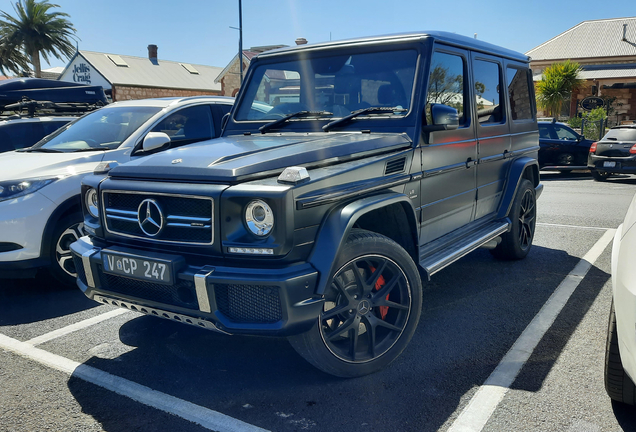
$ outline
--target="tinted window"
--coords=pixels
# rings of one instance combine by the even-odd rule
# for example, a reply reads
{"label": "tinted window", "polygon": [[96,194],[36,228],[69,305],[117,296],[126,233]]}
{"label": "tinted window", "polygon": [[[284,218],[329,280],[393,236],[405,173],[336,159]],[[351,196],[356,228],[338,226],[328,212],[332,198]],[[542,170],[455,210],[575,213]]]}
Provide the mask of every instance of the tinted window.
{"label": "tinted window", "polygon": [[550,132],[551,126],[540,124],[538,125],[539,133],[539,138],[542,139],[551,139]]}
{"label": "tinted window", "polygon": [[171,139],[171,147],[182,145],[199,141],[210,139],[215,136],[210,106],[206,105],[200,105],[183,109],[168,116],[152,129],[153,132],[165,132]]}
{"label": "tinted window", "polygon": [[507,83],[511,115],[513,120],[533,119],[533,116],[530,99],[530,92],[527,72],[523,70],[509,67],[507,70]]}
{"label": "tinted window", "polygon": [[41,138],[45,136],[40,121],[36,122],[22,122],[10,123],[2,127],[1,129],[4,133],[2,135],[2,143],[0,143],[0,147],[2,147],[2,151],[5,151],[29,147],[38,142]]}
{"label": "tinted window", "polygon": [[431,69],[427,91],[427,103],[426,107],[427,123],[432,124],[430,109],[430,104],[444,104],[456,108],[460,116],[460,125],[465,124],[467,119],[465,103],[466,97],[466,92],[464,74],[465,67],[463,58],[459,56],[437,52],[432,56]]}
{"label": "tinted window", "polygon": [[502,104],[500,88],[500,69],[497,63],[479,60],[475,60],[474,65],[475,95],[478,120],[480,124],[495,123],[500,123],[503,121]]}

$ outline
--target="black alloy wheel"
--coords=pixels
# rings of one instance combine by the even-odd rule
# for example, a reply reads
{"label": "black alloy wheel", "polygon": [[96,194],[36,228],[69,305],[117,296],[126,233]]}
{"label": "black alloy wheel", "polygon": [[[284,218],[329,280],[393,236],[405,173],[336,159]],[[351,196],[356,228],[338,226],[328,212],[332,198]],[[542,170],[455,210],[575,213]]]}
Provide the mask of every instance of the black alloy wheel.
{"label": "black alloy wheel", "polygon": [[384,256],[372,255],[365,255],[350,261],[337,271],[325,299],[325,306],[320,318],[320,331],[324,342],[333,355],[346,362],[361,363],[380,357],[392,347],[402,334],[407,324],[412,301],[408,281],[404,272],[396,263]]}
{"label": "black alloy wheel", "polygon": [[308,332],[288,337],[294,349],[311,364],[325,372],[340,377],[357,377],[373,373],[385,367],[399,356],[412,338],[420,318],[422,303],[422,290],[418,267],[405,249],[388,237],[369,231],[354,229],[336,257],[333,274],[325,291],[323,309]]}
{"label": "black alloy wheel", "polygon": [[490,251],[496,258],[506,260],[516,260],[524,258],[528,253],[531,248],[536,226],[536,193],[532,182],[527,179],[522,179],[519,185],[511,208],[508,216],[511,221],[511,226],[510,231],[501,236],[502,240],[496,248]]}
{"label": "black alloy wheel", "polygon": [[536,209],[534,191],[526,189],[521,200],[521,205],[518,218],[520,226],[519,234],[519,244],[522,250],[526,250],[530,248],[534,234],[536,219]]}
{"label": "black alloy wheel", "polygon": [[591,173],[592,175],[594,180],[602,182],[607,180],[611,174],[611,173],[603,171],[598,171],[592,168]]}

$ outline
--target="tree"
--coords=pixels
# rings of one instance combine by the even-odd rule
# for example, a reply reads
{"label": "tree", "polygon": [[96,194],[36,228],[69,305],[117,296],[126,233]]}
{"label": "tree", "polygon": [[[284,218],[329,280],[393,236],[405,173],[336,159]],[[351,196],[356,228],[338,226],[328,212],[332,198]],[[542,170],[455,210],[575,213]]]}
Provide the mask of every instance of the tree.
{"label": "tree", "polygon": [[568,60],[564,62],[555,63],[548,67],[544,70],[542,79],[536,84],[537,100],[540,107],[549,110],[551,116],[556,117],[560,114],[563,101],[570,96],[573,91],[577,90],[583,86],[584,80],[578,78],[581,68],[578,63]]}
{"label": "tree", "polygon": [[[19,0],[13,7],[16,18],[3,11],[0,11],[0,33],[3,41],[7,40],[6,49],[12,53],[13,64],[20,64],[20,57],[17,53],[21,49],[28,58],[33,66],[36,77],[41,77],[40,55],[48,62],[51,55],[61,60],[65,57],[69,59],[75,50],[72,41],[75,37],[76,30],[70,21],[65,18],[70,16],[62,12],[50,11],[60,6],[49,3],[48,0]],[[5,67],[12,70],[9,62]],[[4,51],[1,59],[5,60]]]}

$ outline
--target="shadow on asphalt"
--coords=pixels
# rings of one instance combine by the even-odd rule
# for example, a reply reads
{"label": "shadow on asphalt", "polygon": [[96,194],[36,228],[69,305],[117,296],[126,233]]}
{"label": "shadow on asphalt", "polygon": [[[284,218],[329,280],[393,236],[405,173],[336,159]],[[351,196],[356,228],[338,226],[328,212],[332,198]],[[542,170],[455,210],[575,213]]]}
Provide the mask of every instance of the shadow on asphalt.
{"label": "shadow on asphalt", "polygon": [[76,287],[67,286],[60,284],[44,272],[39,272],[35,278],[21,279],[0,279],[0,326],[26,324],[63,316],[96,307],[100,305],[84,296],[82,292]]}
{"label": "shadow on asphalt", "polygon": [[[461,399],[483,383],[563,279],[580,260],[564,251],[534,246],[526,260],[511,262],[496,261],[487,250],[478,250],[440,272],[426,285],[422,318],[411,343],[396,361],[379,373],[356,379],[340,379],[325,374],[309,365],[291,347],[285,339],[227,336],[180,324],[145,316],[130,320],[119,329],[120,342],[137,348],[112,360],[93,357],[85,364],[261,427],[272,430],[289,431],[304,429],[362,431],[438,431],[457,409]],[[582,289],[578,290],[564,312],[565,324],[558,320],[560,329],[547,358],[541,360],[530,379],[515,382],[514,388],[538,390],[554,363],[558,354],[610,276],[594,267]],[[95,387],[72,377],[69,388],[85,412],[93,416],[108,430],[117,431],[115,413],[100,408],[101,401],[89,389]]]}
{"label": "shadow on asphalt", "polygon": [[[581,171],[561,173],[552,171],[541,171],[540,176],[541,182],[560,181],[571,181],[592,180],[591,174],[588,172]],[[636,176],[625,174],[614,174],[604,181],[609,184],[614,183],[630,185],[636,185]]]}

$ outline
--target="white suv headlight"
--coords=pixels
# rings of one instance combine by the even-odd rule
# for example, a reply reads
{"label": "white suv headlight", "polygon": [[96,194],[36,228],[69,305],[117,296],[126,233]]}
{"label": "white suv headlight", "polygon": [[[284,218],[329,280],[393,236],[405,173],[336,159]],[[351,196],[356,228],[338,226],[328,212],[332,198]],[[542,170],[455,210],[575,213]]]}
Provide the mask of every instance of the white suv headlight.
{"label": "white suv headlight", "polygon": [[3,201],[20,197],[33,193],[40,189],[57,180],[62,177],[53,177],[55,178],[37,179],[31,179],[8,181],[0,182],[0,202]]}
{"label": "white suv headlight", "polygon": [[260,236],[267,236],[272,230],[274,222],[274,216],[272,210],[268,204],[261,200],[254,200],[247,205],[245,213],[245,221],[250,231],[254,234]]}

